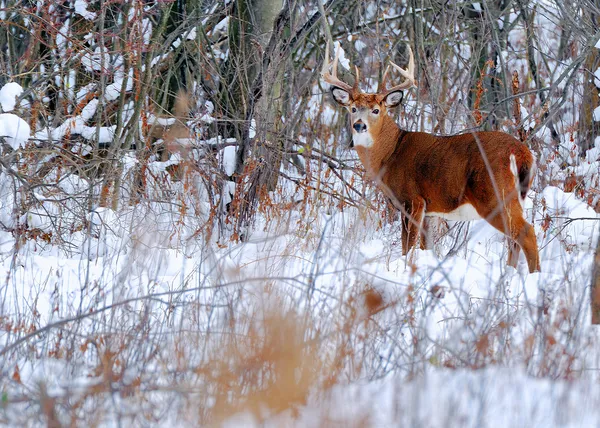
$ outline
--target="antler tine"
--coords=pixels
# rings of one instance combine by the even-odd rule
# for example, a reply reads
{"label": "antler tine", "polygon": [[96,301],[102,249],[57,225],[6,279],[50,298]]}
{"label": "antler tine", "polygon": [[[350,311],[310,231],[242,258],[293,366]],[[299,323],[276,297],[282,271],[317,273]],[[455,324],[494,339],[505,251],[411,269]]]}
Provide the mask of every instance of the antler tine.
{"label": "antler tine", "polygon": [[390,68],[390,66],[388,65],[385,70],[382,78],[379,84],[377,92],[380,93],[380,92],[384,92],[386,89],[387,78]]}
{"label": "antler tine", "polygon": [[394,68],[400,72],[400,73],[406,80],[398,85],[395,86],[386,91],[387,94],[394,91],[408,89],[413,87],[417,87],[414,75],[415,67],[414,58],[412,50],[408,45],[409,59],[409,63],[407,69],[403,69],[393,62],[390,61],[390,63]]}
{"label": "antler tine", "polygon": [[358,66],[355,65],[355,77],[356,75],[355,82],[353,88],[356,92],[360,93],[361,92],[359,87],[360,79],[360,74]]}
{"label": "antler tine", "polygon": [[[358,88],[358,73],[357,76],[357,81],[354,87],[340,80],[337,76],[337,68],[339,57],[340,51],[339,46],[337,50],[334,58],[334,62],[332,66],[330,66],[329,59],[329,44],[327,43],[323,68],[321,72],[321,76],[324,81],[329,84],[344,90],[350,93],[355,92]],[[329,71],[331,67],[331,72]]]}

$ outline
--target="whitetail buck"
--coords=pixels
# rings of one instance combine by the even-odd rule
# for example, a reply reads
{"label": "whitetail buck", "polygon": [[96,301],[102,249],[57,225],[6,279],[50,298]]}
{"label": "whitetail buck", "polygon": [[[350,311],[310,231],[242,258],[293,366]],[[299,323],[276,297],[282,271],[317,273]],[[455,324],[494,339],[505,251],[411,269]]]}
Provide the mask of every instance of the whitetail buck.
{"label": "whitetail buck", "polygon": [[524,220],[522,205],[534,177],[535,158],[525,144],[504,132],[474,132],[451,136],[438,136],[422,132],[410,132],[401,129],[387,113],[389,109],[397,107],[403,99],[403,91],[415,86],[413,54],[409,46],[409,64],[406,70],[390,63],[407,80],[386,90],[387,67],[376,94],[364,93],[359,89],[359,71],[356,67],[356,80],[353,87],[337,78],[338,49],[331,67],[328,49],[322,73],[323,80],[331,85],[332,98],[349,111],[354,146],[370,177],[374,179],[402,214],[402,251],[404,255],[415,245],[425,216],[436,216],[451,220],[467,221],[482,218],[510,238],[508,264],[516,268],[520,248],[524,251],[530,272],[540,271],[540,262],[534,227]]}

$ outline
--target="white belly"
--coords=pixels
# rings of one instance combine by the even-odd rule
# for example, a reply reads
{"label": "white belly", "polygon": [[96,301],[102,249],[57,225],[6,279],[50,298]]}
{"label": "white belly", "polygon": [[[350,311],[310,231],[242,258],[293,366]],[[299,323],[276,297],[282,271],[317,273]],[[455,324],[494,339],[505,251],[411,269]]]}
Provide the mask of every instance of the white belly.
{"label": "white belly", "polygon": [[447,213],[429,212],[426,213],[426,216],[434,216],[442,218],[447,220],[460,221],[468,221],[481,219],[482,217],[480,216],[472,205],[467,203],[460,206],[453,211]]}

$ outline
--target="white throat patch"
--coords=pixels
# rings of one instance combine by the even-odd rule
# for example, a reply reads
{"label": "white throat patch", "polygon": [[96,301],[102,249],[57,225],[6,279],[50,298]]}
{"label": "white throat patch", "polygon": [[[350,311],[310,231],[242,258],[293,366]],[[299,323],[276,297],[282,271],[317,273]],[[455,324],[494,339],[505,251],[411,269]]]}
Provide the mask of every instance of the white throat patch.
{"label": "white throat patch", "polygon": [[370,132],[366,131],[361,133],[353,132],[353,142],[355,146],[361,146],[365,148],[371,148],[373,145],[373,140],[371,136]]}

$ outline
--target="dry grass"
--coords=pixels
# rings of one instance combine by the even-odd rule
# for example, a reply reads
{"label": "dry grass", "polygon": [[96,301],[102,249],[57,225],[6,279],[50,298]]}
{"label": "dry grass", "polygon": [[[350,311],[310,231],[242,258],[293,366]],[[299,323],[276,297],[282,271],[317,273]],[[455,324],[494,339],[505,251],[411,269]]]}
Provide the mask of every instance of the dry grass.
{"label": "dry grass", "polygon": [[[196,378],[191,387],[194,392],[187,401],[182,418],[190,423],[195,422],[217,427],[234,415],[244,415],[259,424],[278,414],[285,414],[293,418],[310,398],[323,397],[330,388],[348,380],[347,365],[350,360],[357,375],[361,372],[361,344],[356,342],[356,331],[365,329],[371,316],[382,310],[385,305],[383,298],[376,290],[369,287],[352,298],[344,305],[346,317],[338,323],[336,329],[325,334],[319,327],[319,321],[310,314],[292,307],[284,298],[268,298],[268,302],[256,305],[245,315],[238,314],[228,321],[229,328],[226,334],[213,333],[205,336],[203,346],[209,349],[207,358],[198,365],[190,368]],[[369,336],[362,333],[360,341],[364,344]]]}

